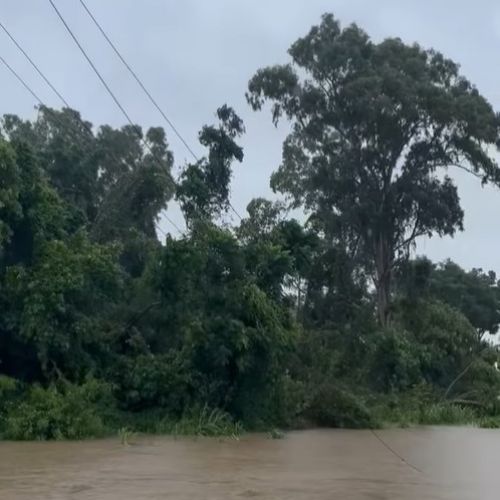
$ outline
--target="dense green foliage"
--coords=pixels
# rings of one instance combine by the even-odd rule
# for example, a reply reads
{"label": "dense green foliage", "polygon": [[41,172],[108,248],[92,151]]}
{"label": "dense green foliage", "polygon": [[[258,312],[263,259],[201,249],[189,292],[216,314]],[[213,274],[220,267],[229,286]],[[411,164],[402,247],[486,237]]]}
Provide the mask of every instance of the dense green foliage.
{"label": "dense green foliage", "polygon": [[[230,206],[230,186],[234,162],[242,162],[244,151],[238,143],[245,129],[241,120],[226,104],[217,110],[217,124],[204,126],[198,138],[207,155],[184,167],[176,182],[171,174],[175,162],[162,129],[94,127],[73,110],[41,108],[34,122],[4,115],[0,131],[0,436],[16,439],[75,439],[117,432],[126,443],[135,431],[206,435],[237,434],[243,429],[272,429],[304,425],[372,427],[385,423],[480,423],[495,426],[500,416],[500,373],[497,369],[497,348],[487,339],[500,327],[500,293],[495,274],[476,269],[467,272],[451,261],[436,265],[425,258],[410,260],[410,250],[420,235],[451,235],[462,227],[463,215],[454,181],[438,172],[449,165],[464,168],[485,182],[500,182],[500,171],[487,149],[498,140],[498,119],[489,104],[459,72],[458,66],[438,53],[392,39],[376,44],[355,25],[344,29],[330,14],[289,49],[293,64],[259,70],[250,82],[247,97],[254,110],[272,100],[274,122],[283,115],[293,123],[283,148],[283,162],[271,179],[272,188],[286,195],[286,201],[251,200],[245,218],[234,228],[222,222]],[[160,244],[154,227],[174,197],[185,216],[187,231]],[[289,206],[302,207],[308,217],[304,224],[287,216]]]}

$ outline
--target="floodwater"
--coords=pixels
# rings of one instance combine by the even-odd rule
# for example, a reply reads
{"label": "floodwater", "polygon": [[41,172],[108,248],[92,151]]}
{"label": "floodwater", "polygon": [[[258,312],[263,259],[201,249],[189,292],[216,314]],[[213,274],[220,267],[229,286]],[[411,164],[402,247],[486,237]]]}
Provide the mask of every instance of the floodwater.
{"label": "floodwater", "polygon": [[110,500],[188,499],[221,500],[227,499],[348,500],[426,500],[498,500],[500,496],[500,431],[465,428],[438,428],[399,429],[378,431],[376,436],[371,431],[315,430],[293,432],[276,441],[261,435],[244,436],[240,441],[208,439],[184,439],[139,437],[132,446],[122,446],[117,438],[113,439],[81,442],[0,442],[0,500],[82,500],[87,499]]}

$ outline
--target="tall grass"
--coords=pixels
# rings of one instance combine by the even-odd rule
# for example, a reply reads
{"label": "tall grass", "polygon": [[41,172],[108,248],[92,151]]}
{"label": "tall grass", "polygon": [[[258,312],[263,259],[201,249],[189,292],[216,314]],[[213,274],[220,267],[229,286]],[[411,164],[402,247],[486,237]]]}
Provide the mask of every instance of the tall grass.
{"label": "tall grass", "polygon": [[241,423],[235,421],[226,413],[219,409],[211,409],[206,405],[201,410],[195,411],[187,415],[174,425],[173,432],[174,435],[186,435],[210,437],[216,437],[227,436],[237,440],[243,431]]}
{"label": "tall grass", "polygon": [[478,416],[472,408],[464,406],[455,405],[447,403],[437,403],[421,409],[419,413],[419,424],[426,425],[473,425],[478,423]]}
{"label": "tall grass", "polygon": [[157,411],[140,413],[135,415],[132,419],[127,419],[125,428],[145,433],[181,436],[218,437],[229,437],[237,440],[243,431],[243,427],[241,423],[235,420],[228,414],[220,409],[215,409],[205,406],[198,408],[194,408],[188,411],[180,418],[175,418],[170,415]]}

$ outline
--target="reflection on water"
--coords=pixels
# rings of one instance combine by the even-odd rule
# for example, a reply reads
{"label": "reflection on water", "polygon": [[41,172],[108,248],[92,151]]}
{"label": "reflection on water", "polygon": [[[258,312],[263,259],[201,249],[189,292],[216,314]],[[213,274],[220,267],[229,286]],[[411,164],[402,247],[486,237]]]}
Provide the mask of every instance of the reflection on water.
{"label": "reflection on water", "polygon": [[282,440],[272,440],[260,435],[246,436],[239,441],[202,439],[138,438],[136,445],[125,447],[116,439],[83,442],[23,443],[0,442],[0,500],[65,499],[133,500],[160,499],[208,499],[221,500],[238,498],[308,500],[338,499],[405,500],[445,499],[456,500],[498,500],[500,496],[500,431],[459,428],[426,428],[378,431],[384,441],[421,472],[411,468],[395,456],[369,431],[315,430],[289,433]]}

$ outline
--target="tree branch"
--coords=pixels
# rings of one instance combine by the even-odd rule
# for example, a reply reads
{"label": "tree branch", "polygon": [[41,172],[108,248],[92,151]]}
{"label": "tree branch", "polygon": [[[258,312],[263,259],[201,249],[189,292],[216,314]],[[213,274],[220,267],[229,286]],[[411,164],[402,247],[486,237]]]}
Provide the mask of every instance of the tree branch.
{"label": "tree branch", "polygon": [[417,231],[419,224],[419,216],[417,213],[417,215],[414,226],[412,232],[408,238],[407,238],[402,242],[398,245],[395,246],[394,250],[397,251],[399,250],[408,244],[416,238],[425,234],[425,232],[417,232]]}
{"label": "tree branch", "polygon": [[137,314],[133,316],[125,326],[123,331],[125,332],[127,331],[133,326],[144,316],[152,309],[159,306],[161,303],[161,301],[155,301],[147,306],[142,310],[137,313]]}

